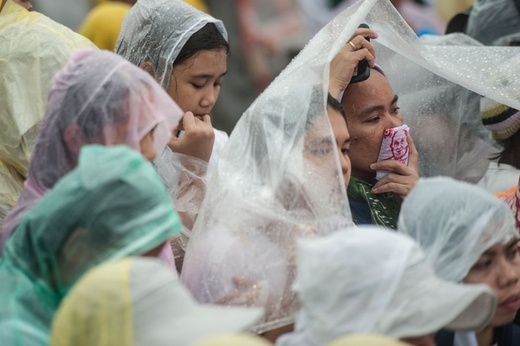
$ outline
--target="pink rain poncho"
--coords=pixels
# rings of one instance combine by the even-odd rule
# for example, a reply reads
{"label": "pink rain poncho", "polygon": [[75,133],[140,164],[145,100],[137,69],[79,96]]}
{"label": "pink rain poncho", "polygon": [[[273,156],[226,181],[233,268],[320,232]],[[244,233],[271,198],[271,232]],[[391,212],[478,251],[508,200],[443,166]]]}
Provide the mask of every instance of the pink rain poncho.
{"label": "pink rain poncho", "polygon": [[27,179],[17,205],[7,217],[3,225],[0,243],[2,247],[12,231],[16,227],[23,216],[37,201],[65,175],[76,166],[80,148],[87,144],[115,145],[122,144],[139,151],[141,140],[152,130],[155,150],[160,153],[169,141],[172,129],[183,115],[181,110],[151,76],[115,54],[106,51],[80,50],[73,54],[67,65],[55,75],[51,85],[46,113],[35,147]]}

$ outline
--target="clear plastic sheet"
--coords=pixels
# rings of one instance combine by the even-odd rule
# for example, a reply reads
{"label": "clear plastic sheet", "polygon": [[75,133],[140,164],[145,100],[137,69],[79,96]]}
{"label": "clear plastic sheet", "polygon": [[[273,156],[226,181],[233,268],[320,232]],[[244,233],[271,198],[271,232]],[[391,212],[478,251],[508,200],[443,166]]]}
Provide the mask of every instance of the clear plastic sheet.
{"label": "clear plastic sheet", "polygon": [[[263,306],[266,310],[266,319],[255,327],[255,331],[261,332],[291,323],[298,304],[291,289],[295,271],[294,254],[294,240],[298,237],[314,237],[327,234],[352,223],[337,152],[325,105],[328,86],[329,63],[342,46],[338,35],[348,37],[342,26],[328,28],[316,37],[247,110],[235,128],[222,154],[215,173],[209,183],[207,192],[187,249],[181,278],[199,301],[230,305]],[[350,34],[355,30],[352,24]]]}

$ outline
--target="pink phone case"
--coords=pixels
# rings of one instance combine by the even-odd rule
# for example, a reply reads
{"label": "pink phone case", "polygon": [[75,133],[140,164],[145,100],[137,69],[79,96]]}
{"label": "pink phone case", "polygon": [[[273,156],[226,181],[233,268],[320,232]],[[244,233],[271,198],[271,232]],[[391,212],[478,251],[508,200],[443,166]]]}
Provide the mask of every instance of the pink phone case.
{"label": "pink phone case", "polygon": [[[408,166],[409,150],[409,145],[407,140],[407,136],[409,132],[409,128],[406,124],[401,126],[387,129],[384,131],[382,143],[377,161],[392,160],[396,160]],[[376,179],[379,180],[388,174],[388,171],[376,171]]]}

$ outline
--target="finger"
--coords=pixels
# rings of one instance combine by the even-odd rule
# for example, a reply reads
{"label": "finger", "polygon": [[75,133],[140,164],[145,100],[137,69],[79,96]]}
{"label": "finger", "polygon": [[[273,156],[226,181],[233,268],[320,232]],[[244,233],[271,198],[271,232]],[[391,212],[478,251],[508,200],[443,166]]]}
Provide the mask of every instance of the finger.
{"label": "finger", "polygon": [[375,188],[372,189],[372,193],[376,194],[389,193],[393,193],[397,195],[402,198],[406,197],[414,185],[415,184],[402,184],[394,182],[389,182],[378,187],[377,189]]}
{"label": "finger", "polygon": [[395,173],[402,175],[413,175],[414,173],[413,169],[396,160],[385,160],[383,161],[379,161],[374,163],[370,165],[371,166],[369,167],[375,171],[383,170],[381,171],[387,171]]}
{"label": "finger", "polygon": [[407,135],[407,140],[409,147],[409,161],[408,165],[416,171],[418,170],[418,165],[419,157],[418,152],[415,145],[412,137],[408,134]]}
{"label": "finger", "polygon": [[209,114],[207,114],[203,116],[203,122],[207,124],[212,125],[211,118]]}
{"label": "finger", "polygon": [[350,53],[353,58],[355,59],[353,63],[352,68],[355,68],[359,62],[366,59],[371,67],[373,67],[375,63],[375,57],[370,53],[368,49],[361,49],[354,52]]}
{"label": "finger", "polygon": [[254,286],[256,282],[253,280],[246,278],[237,276],[233,276],[232,279],[233,284],[238,288],[248,288]]}
{"label": "finger", "polygon": [[[375,57],[376,55],[375,49],[371,42],[367,40],[362,36],[358,36],[354,38],[351,41],[356,48],[356,50],[367,49],[369,50],[371,54]],[[352,49],[352,45],[348,44]]]}
{"label": "finger", "polygon": [[195,119],[195,115],[194,117],[193,113],[188,111],[188,112],[185,113],[182,119],[183,126],[185,131],[189,132],[190,129],[193,129],[196,124]]}
{"label": "finger", "polygon": [[357,28],[351,37],[351,39],[357,36],[361,36],[370,38],[371,39],[377,39],[378,37],[377,33],[371,29],[365,28]]}

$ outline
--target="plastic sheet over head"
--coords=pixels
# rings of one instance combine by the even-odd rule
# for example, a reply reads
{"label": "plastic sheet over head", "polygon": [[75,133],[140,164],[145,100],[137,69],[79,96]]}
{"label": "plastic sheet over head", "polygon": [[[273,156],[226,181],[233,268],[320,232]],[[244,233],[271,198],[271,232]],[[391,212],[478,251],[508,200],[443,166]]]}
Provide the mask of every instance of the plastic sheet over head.
{"label": "plastic sheet over head", "polygon": [[461,282],[482,254],[496,244],[505,244],[518,236],[515,226],[515,220],[508,206],[493,195],[479,187],[447,178],[438,177],[420,180],[405,200],[402,206],[398,222],[398,231],[413,237],[422,247],[427,257],[440,277],[455,282]]}
{"label": "plastic sheet over head", "polygon": [[331,23],[339,23],[339,19],[347,21],[354,27],[363,22],[375,30],[379,37],[372,42],[376,50],[376,62],[384,71],[394,91],[399,97],[399,106],[404,117],[404,121],[410,128],[410,133],[419,152],[420,176],[431,176],[444,175],[470,182],[478,182],[488,168],[489,158],[500,150],[481,123],[479,105],[479,94],[517,109],[520,105],[520,85],[516,81],[520,80],[520,61],[517,48],[495,47],[486,47],[466,35],[458,34],[437,37],[429,36],[418,38],[413,31],[405,22],[388,0],[368,0],[356,3],[355,7],[360,9],[353,15],[349,17],[345,11]]}
{"label": "plastic sheet over head", "polygon": [[280,337],[276,344],[280,346],[316,346],[325,345],[340,337],[355,333],[375,333],[399,339],[417,337],[432,334],[442,328],[461,330],[477,329],[486,325],[494,315],[496,299],[491,289],[484,285],[460,285],[444,281],[436,277],[430,264],[417,244],[408,237],[380,227],[370,226],[361,226],[357,229],[349,229],[318,239],[302,239],[297,242],[297,273],[294,286],[302,305],[296,319],[295,331]]}
{"label": "plastic sheet over head", "polygon": [[171,135],[171,129],[178,123],[183,113],[151,76],[117,55],[106,51],[80,50],[73,54],[66,66],[56,74],[52,82],[44,121],[41,126],[30,167],[29,175],[17,205],[7,217],[3,226],[2,237],[4,242],[26,211],[67,173],[75,167],[80,148],[86,144],[116,145],[123,144],[137,151],[141,150],[140,141],[148,134],[153,134],[153,147],[158,154],[166,147]]}
{"label": "plastic sheet over head", "polygon": [[[345,26],[350,25],[347,21],[326,28],[312,40],[271,85],[262,93],[242,116],[222,153],[216,170],[209,182],[204,201],[189,241],[182,271],[181,278],[199,301],[228,305],[263,306],[266,311],[266,319],[255,327],[255,331],[261,332],[292,323],[297,306],[296,298],[290,289],[295,272],[294,249],[295,237],[316,237],[333,232],[343,226],[352,224],[335,139],[331,129],[325,102],[328,88],[329,63],[343,45],[337,38],[346,35]],[[355,29],[351,23],[351,32]]]}
{"label": "plastic sheet over head", "polygon": [[170,80],[174,63],[179,53],[190,37],[208,23],[214,23],[223,36],[227,41],[227,33],[223,23],[207,14],[198,10],[181,0],[139,0],[128,13],[123,22],[116,47],[116,52],[134,64],[139,65],[148,61],[152,63],[155,69],[155,75],[157,80],[165,90],[168,87]]}

